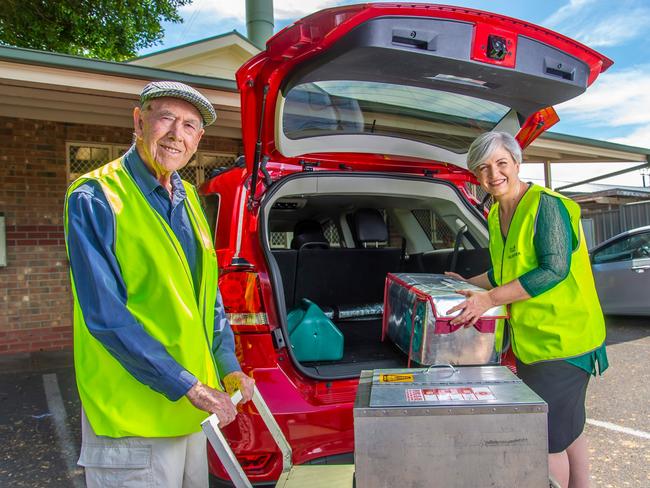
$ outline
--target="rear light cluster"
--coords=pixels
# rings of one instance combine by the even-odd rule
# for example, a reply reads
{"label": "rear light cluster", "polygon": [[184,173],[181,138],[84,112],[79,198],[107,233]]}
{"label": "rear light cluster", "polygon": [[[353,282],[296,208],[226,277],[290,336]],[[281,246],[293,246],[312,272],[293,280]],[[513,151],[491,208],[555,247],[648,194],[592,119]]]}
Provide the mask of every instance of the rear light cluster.
{"label": "rear light cluster", "polygon": [[257,273],[245,271],[223,272],[219,279],[219,287],[223,300],[226,313],[234,332],[255,332],[268,331],[268,323],[261,296],[261,290]]}

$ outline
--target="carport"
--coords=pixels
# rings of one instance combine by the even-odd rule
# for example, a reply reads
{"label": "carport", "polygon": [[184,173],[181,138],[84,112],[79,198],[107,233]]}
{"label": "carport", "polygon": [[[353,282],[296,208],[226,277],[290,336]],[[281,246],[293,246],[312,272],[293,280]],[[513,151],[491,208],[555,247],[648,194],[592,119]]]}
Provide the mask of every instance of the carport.
{"label": "carport", "polygon": [[546,132],[533,142],[524,152],[524,162],[531,163],[541,163],[544,167],[545,187],[552,188],[552,165],[562,163],[585,163],[585,175],[589,172],[590,164],[639,163],[635,166],[592,178],[587,178],[581,181],[555,188],[555,190],[560,191],[577,186],[645,168],[650,167],[650,149],[624,145],[592,139],[551,132]]}

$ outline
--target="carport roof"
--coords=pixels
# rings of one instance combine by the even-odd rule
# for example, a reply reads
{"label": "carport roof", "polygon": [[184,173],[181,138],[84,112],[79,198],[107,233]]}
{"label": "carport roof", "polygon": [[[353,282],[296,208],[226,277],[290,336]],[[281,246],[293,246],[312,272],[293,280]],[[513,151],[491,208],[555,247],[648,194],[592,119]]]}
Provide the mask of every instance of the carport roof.
{"label": "carport roof", "polygon": [[646,162],[650,161],[650,149],[626,145],[593,139],[551,132],[545,132],[524,151],[524,161],[531,162],[571,163]]}

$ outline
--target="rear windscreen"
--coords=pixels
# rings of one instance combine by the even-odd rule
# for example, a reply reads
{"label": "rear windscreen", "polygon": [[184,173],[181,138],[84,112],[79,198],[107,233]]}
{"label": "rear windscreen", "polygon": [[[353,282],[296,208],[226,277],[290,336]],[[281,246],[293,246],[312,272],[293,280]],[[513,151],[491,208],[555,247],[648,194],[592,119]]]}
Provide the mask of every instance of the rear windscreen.
{"label": "rear windscreen", "polygon": [[[510,111],[509,107],[490,101],[443,90],[368,81],[330,80],[304,83],[293,86],[286,94],[282,117],[283,135],[292,140],[335,135],[352,134],[377,135],[401,138],[436,146],[461,154],[466,153],[472,141],[481,133],[493,129],[504,116]],[[458,84],[480,84],[480,81],[454,77],[453,80],[434,80]]]}

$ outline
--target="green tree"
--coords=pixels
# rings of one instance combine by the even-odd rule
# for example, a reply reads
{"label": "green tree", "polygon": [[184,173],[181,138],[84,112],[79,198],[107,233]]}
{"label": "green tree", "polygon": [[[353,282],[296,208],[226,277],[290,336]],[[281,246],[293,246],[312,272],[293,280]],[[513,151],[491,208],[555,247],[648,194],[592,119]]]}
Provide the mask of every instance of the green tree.
{"label": "green tree", "polygon": [[189,4],[193,0],[0,0],[0,44],[43,50],[110,60],[121,61],[135,56],[138,50],[154,45],[162,39],[164,34],[161,22],[183,22],[177,10],[181,6]]}

